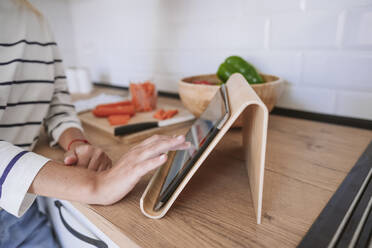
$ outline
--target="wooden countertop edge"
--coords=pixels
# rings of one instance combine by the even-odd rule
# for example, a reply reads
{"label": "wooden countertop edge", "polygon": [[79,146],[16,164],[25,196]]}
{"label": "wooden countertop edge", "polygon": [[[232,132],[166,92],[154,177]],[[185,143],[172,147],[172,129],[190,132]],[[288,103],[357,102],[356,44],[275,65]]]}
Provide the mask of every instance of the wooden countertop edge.
{"label": "wooden countertop edge", "polygon": [[[131,233],[126,232],[117,225],[114,224],[94,210],[94,206],[91,206],[74,202],[71,202],[71,204],[108,237],[116,244],[121,247],[139,247],[140,241],[135,242],[126,235]],[[278,167],[272,168],[268,166],[264,169],[266,171],[293,179],[302,183],[312,185],[310,186],[316,187],[324,191],[327,191],[327,194],[330,194],[335,191],[338,187],[332,188],[316,185],[313,184],[312,181],[303,180],[303,179],[295,177],[286,173],[281,173],[277,170],[283,167]],[[348,170],[346,171],[338,171],[337,169],[338,177],[333,177],[330,179],[340,180],[340,184],[341,183]],[[317,126],[326,124],[324,123],[319,123],[315,120],[306,120],[306,122],[309,121],[316,123]],[[334,170],[334,169],[322,166],[315,164],[317,166],[327,169]],[[293,117],[283,116],[281,117],[284,118],[293,119]],[[231,155],[232,158],[240,160],[239,157],[235,157],[234,155]],[[336,130],[342,128],[342,126],[335,126]],[[272,129],[277,132],[281,132],[281,129]],[[116,138],[112,138],[113,142],[117,142]],[[359,141],[356,139],[359,143],[363,143],[363,141]],[[335,124],[333,123],[326,123],[329,124]],[[286,135],[285,133],[282,135]]]}
{"label": "wooden countertop edge", "polygon": [[125,235],[123,231],[105,218],[97,213],[91,208],[90,209],[89,205],[83,204],[76,202],[70,202],[74,207],[99,229],[110,239],[116,244],[120,247],[128,247],[139,248],[140,246]]}
{"label": "wooden countertop edge", "polygon": [[[70,202],[74,207],[99,229],[109,238],[120,247],[140,247],[139,244],[134,241],[127,236],[129,233],[126,232],[118,226],[114,224],[94,210],[94,206],[90,206],[86,204],[83,204],[75,202]],[[326,191],[331,194],[338,186],[334,190],[326,187],[320,187],[319,185],[315,185],[308,181],[306,181],[281,173],[275,169],[268,166],[264,170],[283,176],[293,179],[302,183],[309,184],[314,187],[316,187]],[[346,176],[347,172],[345,171],[338,171],[338,173],[343,174],[343,177]],[[234,155],[228,156],[233,159],[242,160]],[[319,123],[316,125],[324,125],[324,123]],[[117,140],[112,139],[113,143]],[[286,119],[289,117],[281,117]],[[343,179],[341,180],[340,183],[341,183]],[[229,141],[230,139],[226,140]]]}

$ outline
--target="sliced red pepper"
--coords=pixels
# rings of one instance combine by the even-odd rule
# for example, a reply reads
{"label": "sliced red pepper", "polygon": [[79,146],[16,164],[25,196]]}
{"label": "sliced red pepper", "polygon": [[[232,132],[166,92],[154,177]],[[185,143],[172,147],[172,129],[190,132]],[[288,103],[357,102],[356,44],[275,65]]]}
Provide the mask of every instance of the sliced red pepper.
{"label": "sliced red pepper", "polygon": [[214,85],[214,84],[205,80],[201,80],[197,81],[193,81],[192,83],[194,84],[205,85]]}

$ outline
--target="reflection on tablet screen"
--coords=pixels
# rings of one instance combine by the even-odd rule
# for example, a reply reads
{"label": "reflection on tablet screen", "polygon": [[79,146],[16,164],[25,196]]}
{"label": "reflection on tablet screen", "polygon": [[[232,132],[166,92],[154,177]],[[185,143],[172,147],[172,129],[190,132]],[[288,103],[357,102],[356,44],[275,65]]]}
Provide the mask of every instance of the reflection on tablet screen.
{"label": "reflection on tablet screen", "polygon": [[[159,209],[169,198],[180,182],[191,168],[218,132],[221,121],[226,121],[229,114],[227,102],[225,100],[225,93],[221,90],[219,90],[203,113],[193,124],[185,136],[186,140],[191,143],[190,149],[177,151],[171,162],[171,165],[167,176],[160,193],[157,205],[154,209]],[[225,90],[224,86],[220,88]]]}

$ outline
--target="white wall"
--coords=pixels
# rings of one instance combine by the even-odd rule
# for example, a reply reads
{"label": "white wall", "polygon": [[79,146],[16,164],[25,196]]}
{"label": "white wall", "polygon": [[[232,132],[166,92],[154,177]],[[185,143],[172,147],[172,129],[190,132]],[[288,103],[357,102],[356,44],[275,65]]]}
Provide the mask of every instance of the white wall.
{"label": "white wall", "polygon": [[[64,54],[69,57],[68,65],[86,66],[90,68],[95,81],[104,81],[120,85],[128,85],[129,81],[153,79],[160,89],[177,92],[177,82],[181,77],[215,72],[225,57],[234,54],[240,55],[256,66],[261,72],[279,75],[288,81],[287,88],[278,105],[282,107],[361,118],[372,119],[372,0],[179,0],[63,0],[53,1],[31,0],[45,5],[46,15],[50,17]],[[55,9],[63,4],[63,8]],[[71,49],[75,49],[75,53],[71,53]]]}

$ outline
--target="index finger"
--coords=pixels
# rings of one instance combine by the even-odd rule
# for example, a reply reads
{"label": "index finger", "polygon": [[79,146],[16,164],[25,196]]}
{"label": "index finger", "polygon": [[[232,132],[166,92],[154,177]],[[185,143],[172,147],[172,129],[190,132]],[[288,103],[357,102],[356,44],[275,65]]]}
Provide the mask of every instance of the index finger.
{"label": "index finger", "polygon": [[165,139],[162,139],[157,142],[155,142],[145,145],[142,147],[139,155],[138,158],[139,161],[143,161],[154,157],[159,155],[163,153],[167,153],[168,151],[172,150],[176,147],[181,146],[186,143],[185,142],[185,136],[181,135],[177,137],[169,137]]}

